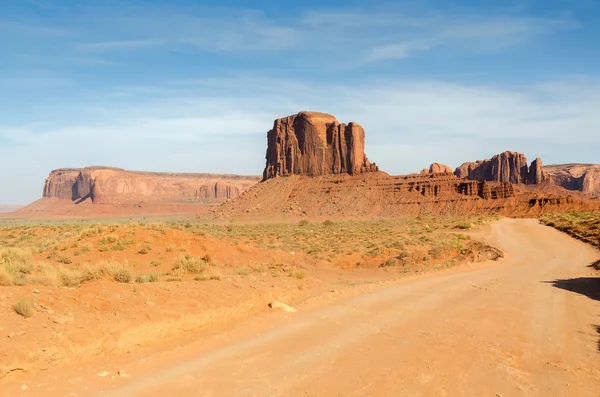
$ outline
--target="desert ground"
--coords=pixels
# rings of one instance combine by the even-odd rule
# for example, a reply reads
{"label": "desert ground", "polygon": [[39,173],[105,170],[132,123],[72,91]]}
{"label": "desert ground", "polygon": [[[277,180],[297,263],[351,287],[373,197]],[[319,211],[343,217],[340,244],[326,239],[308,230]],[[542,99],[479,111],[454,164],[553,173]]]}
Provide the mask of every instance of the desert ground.
{"label": "desert ground", "polygon": [[[597,395],[600,380],[598,303],[600,287],[593,265],[600,255],[591,245],[531,219],[511,219],[494,216],[446,217],[344,221],[294,219],[210,221],[183,216],[141,218],[18,220],[0,220],[1,257],[0,280],[1,345],[0,390],[5,396],[182,395],[315,395],[374,395],[523,395]],[[581,234],[598,236],[598,213],[544,216],[545,223],[578,225]],[[294,313],[269,307],[270,302],[292,306]]]}
{"label": "desert ground", "polygon": [[264,176],[138,172],[107,167],[63,168],[52,171],[45,181],[42,198],[0,220],[0,396],[150,396],[173,395],[232,396],[444,396],[503,396],[597,396],[600,379],[598,318],[600,209],[595,168],[551,168],[555,174],[546,173],[539,157],[530,163],[522,153],[509,151],[453,168],[436,162],[419,173],[395,176],[383,172],[364,153],[365,133],[361,125],[340,123],[331,114],[303,112],[276,120],[269,133]]}

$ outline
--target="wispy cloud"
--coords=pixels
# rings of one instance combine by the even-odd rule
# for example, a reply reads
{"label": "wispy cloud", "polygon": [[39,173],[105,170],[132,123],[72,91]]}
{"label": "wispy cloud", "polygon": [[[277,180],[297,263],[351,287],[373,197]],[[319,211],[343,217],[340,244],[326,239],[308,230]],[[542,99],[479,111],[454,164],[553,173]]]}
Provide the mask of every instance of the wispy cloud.
{"label": "wispy cloud", "polygon": [[402,59],[414,56],[416,53],[429,50],[437,44],[433,41],[422,40],[414,41],[396,44],[387,44],[375,47],[367,55],[366,59],[371,62],[375,62],[390,59]]}
{"label": "wispy cloud", "polygon": [[[305,12],[292,19],[273,19],[260,12],[248,10],[228,13],[203,10],[196,13],[184,14],[175,11],[155,10],[150,7],[144,7],[144,12],[112,15],[108,14],[95,15],[86,23],[90,29],[82,37],[76,47],[80,50],[105,52],[163,47],[184,46],[211,52],[262,52],[303,51],[307,57],[322,57],[327,54],[334,57],[343,52],[350,51],[361,53],[372,61],[409,58],[442,46],[461,50],[496,49],[521,43],[540,35],[575,26],[567,19],[535,18],[503,15],[436,13],[397,9],[368,11],[364,10]],[[103,40],[95,39],[94,27],[102,33]]]}
{"label": "wispy cloud", "polygon": [[[512,59],[510,50],[528,48],[565,30],[579,27],[573,13],[520,13],[518,9],[472,10],[456,6],[420,7],[421,1],[401,6],[392,4],[333,10],[322,6],[310,9],[296,3],[295,11],[286,14],[236,8],[208,8],[192,3],[122,1],[99,5],[47,0],[33,0],[29,14],[16,10],[12,15],[28,15],[11,21],[0,15],[0,50],[3,54],[0,105],[0,168],[18,171],[0,174],[0,187],[10,179],[17,189],[0,191],[0,202],[21,202],[36,199],[45,174],[52,168],[100,164],[150,170],[260,173],[264,164],[265,134],[275,118],[307,109],[334,113],[341,121],[358,121],[366,127],[368,156],[392,174],[415,171],[436,160],[452,165],[507,149],[518,150],[554,162],[593,161],[597,158],[600,97],[600,82],[595,78],[562,77],[563,69],[537,68],[545,57],[536,58],[535,70],[525,74],[517,58],[511,66],[518,69],[519,80],[507,82],[504,65],[494,68],[494,59]],[[553,79],[545,77],[559,70]]]}
{"label": "wispy cloud", "polygon": [[[390,81],[365,83],[352,87],[314,82],[300,82],[251,75],[227,79],[209,79],[174,82],[161,87],[124,87],[111,95],[89,98],[81,103],[61,104],[74,114],[82,113],[99,122],[59,122],[48,117],[45,124],[27,124],[0,128],[0,140],[13,143],[0,147],[0,167],[7,169],[30,169],[30,159],[35,158],[39,167],[23,176],[27,183],[24,196],[13,196],[9,191],[0,195],[0,201],[24,201],[18,197],[35,198],[45,173],[54,167],[101,164],[149,170],[260,173],[264,164],[265,135],[275,118],[307,109],[333,113],[342,121],[359,121],[367,130],[367,151],[370,158],[390,173],[405,173],[419,170],[433,161],[443,161],[453,166],[507,149],[516,150],[554,162],[584,161],[593,162],[600,145],[596,131],[600,123],[600,81],[593,79],[564,79],[510,89],[489,85],[473,85],[431,80],[411,81],[400,79]],[[337,100],[329,101],[333,92]]]}
{"label": "wispy cloud", "polygon": [[164,44],[164,41],[160,40],[145,39],[143,40],[116,40],[96,42],[91,42],[79,44],[78,43],[77,48],[84,51],[96,52],[117,51],[138,49],[147,47],[158,46]]}

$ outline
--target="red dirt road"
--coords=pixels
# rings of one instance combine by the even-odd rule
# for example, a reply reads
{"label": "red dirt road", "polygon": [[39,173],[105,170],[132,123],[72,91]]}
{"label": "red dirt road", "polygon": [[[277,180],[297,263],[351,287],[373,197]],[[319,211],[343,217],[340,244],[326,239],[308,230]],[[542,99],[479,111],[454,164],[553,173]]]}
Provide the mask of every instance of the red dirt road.
{"label": "red dirt road", "polygon": [[[538,224],[537,220],[519,220],[505,219],[492,226],[490,242],[505,251],[506,259],[494,265],[467,272],[456,271],[410,280],[367,294],[344,299],[317,308],[299,307],[299,313],[280,313],[248,321],[232,330],[152,355],[124,357],[98,364],[91,363],[73,374],[45,374],[43,378],[56,376],[56,380],[38,387],[32,385],[26,390],[5,390],[9,396],[278,396],[600,396],[600,293],[598,279],[592,279],[589,264],[600,256],[596,250],[557,231]],[[111,362],[110,376],[99,377],[98,372]],[[119,377],[114,371],[124,367],[130,377]]]}

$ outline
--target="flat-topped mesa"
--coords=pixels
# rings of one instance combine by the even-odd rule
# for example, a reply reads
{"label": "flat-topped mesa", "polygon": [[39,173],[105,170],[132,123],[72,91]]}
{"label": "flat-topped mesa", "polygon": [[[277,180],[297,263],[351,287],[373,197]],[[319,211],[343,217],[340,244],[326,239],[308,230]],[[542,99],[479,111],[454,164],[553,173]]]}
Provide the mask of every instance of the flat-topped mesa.
{"label": "flat-topped mesa", "polygon": [[124,204],[146,202],[159,202],[163,203],[188,202],[221,201],[237,197],[259,181],[261,177],[232,175],[180,173],[156,173],[132,171],[108,167],[88,167],[81,169],[61,169],[52,171],[46,181],[43,196],[47,198],[67,199],[73,201],[90,199],[95,203]]}
{"label": "flat-topped mesa", "polygon": [[268,146],[266,156],[266,165],[263,175],[263,180],[281,176],[297,175],[318,176],[332,174],[358,174],[366,172],[377,172],[378,168],[375,163],[371,163],[364,154],[365,136],[364,129],[358,124],[352,122],[348,124],[339,123],[335,117],[328,114],[313,112],[302,112],[295,115],[275,120],[273,129],[268,132]]}
{"label": "flat-topped mesa", "polygon": [[541,159],[539,158],[532,162],[531,166],[528,166],[527,158],[521,153],[507,151],[494,156],[490,159],[480,160],[473,162],[464,163],[455,170],[455,175],[460,178],[480,181],[501,182],[509,182],[515,184],[541,184],[545,179]]}

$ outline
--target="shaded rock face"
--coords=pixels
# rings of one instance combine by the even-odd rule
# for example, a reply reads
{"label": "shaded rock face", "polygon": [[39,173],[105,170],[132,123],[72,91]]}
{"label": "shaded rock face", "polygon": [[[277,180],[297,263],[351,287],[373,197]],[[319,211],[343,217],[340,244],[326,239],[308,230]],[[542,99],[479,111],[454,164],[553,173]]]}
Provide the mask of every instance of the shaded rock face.
{"label": "shaded rock face", "polygon": [[120,169],[104,167],[90,167],[82,169],[76,169],[56,170],[51,172],[46,182],[44,190],[44,197],[66,199],[74,201],[82,201],[90,198],[94,203],[127,204],[146,202],[178,202],[221,201],[237,197],[256,183],[260,181],[260,177],[231,175],[205,174],[152,173],[128,171]]}
{"label": "shaded rock face", "polygon": [[235,186],[229,185],[219,181],[213,184],[201,186],[197,191],[194,191],[194,197],[199,200],[216,199],[229,199],[237,197],[240,195],[240,189]]}
{"label": "shaded rock face", "polygon": [[528,184],[541,184],[545,179],[543,168],[542,160],[540,158],[536,158],[531,164],[528,175]]}
{"label": "shaded rock face", "polygon": [[551,182],[568,190],[580,191],[584,193],[593,195],[600,196],[600,164],[563,164],[561,165],[552,165],[544,167],[544,173]]}
{"label": "shaded rock face", "polygon": [[532,162],[531,166],[528,166],[527,158],[521,153],[509,151],[496,155],[489,159],[465,163],[458,167],[455,171],[455,175],[460,178],[480,181],[499,182],[507,182],[515,184],[539,184],[543,182],[545,178],[541,159],[539,158]]}
{"label": "shaded rock face", "polygon": [[266,165],[263,175],[263,180],[280,176],[297,175],[316,176],[332,174],[355,174],[378,171],[377,165],[369,162],[364,152],[365,136],[363,128],[356,123],[340,124],[334,116],[322,113],[310,112],[302,112],[295,115],[275,120],[273,129],[268,132],[268,146],[266,156]]}
{"label": "shaded rock face", "polygon": [[48,178],[46,179],[43,191],[43,197],[50,197],[67,198],[73,200],[78,196],[77,190],[75,188],[75,184],[80,171],[79,169],[60,169],[51,172]]}
{"label": "shaded rock face", "polygon": [[596,196],[600,196],[600,164],[561,164],[557,165],[551,165],[544,167],[544,173],[551,182],[568,190],[574,190]]}

